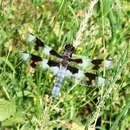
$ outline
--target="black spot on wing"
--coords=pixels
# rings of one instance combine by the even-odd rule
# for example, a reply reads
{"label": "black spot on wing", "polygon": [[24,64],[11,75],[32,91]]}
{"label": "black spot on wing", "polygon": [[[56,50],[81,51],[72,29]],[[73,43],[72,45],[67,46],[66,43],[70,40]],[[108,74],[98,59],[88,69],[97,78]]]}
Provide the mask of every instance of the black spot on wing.
{"label": "black spot on wing", "polygon": [[77,67],[67,66],[67,69],[73,74],[78,73],[79,69],[75,68]]}
{"label": "black spot on wing", "polygon": [[89,78],[89,80],[95,80],[97,76],[98,75],[94,74],[86,72],[85,75],[85,76]]}
{"label": "black spot on wing", "polygon": [[97,75],[95,74],[90,73],[86,72],[85,74],[86,78],[87,76],[89,80],[85,81],[84,84],[87,85],[92,85],[94,80],[96,80]]}
{"label": "black spot on wing", "polygon": [[82,59],[70,59],[70,61],[77,63],[82,63],[83,62]]}
{"label": "black spot on wing", "polygon": [[92,84],[92,80],[87,80],[89,81],[85,81],[83,84],[87,86],[91,86]]}
{"label": "black spot on wing", "polygon": [[55,50],[52,49],[50,52],[50,54],[59,58],[62,58],[62,56],[58,54]]}
{"label": "black spot on wing", "polygon": [[37,49],[38,51],[39,47],[44,47],[45,46],[44,42],[43,42],[38,38],[37,37],[35,43],[36,43],[34,47],[36,51]]}
{"label": "black spot on wing", "polygon": [[51,61],[53,60],[48,60],[48,63],[47,63],[50,67],[57,66],[59,67],[60,63],[59,62]]}
{"label": "black spot on wing", "polygon": [[34,69],[36,66],[37,62],[42,61],[42,58],[39,56],[38,56],[31,54],[31,65]]}
{"label": "black spot on wing", "polygon": [[96,70],[100,68],[100,66],[98,65],[102,64],[103,60],[104,59],[95,59],[97,60],[92,60],[91,63],[95,65],[94,66],[93,69]]}
{"label": "black spot on wing", "polygon": [[31,54],[31,60],[36,61],[34,62],[42,61],[42,58],[39,56],[38,56]]}
{"label": "black spot on wing", "polygon": [[97,70],[101,67],[98,65],[94,65],[92,69],[95,70]]}

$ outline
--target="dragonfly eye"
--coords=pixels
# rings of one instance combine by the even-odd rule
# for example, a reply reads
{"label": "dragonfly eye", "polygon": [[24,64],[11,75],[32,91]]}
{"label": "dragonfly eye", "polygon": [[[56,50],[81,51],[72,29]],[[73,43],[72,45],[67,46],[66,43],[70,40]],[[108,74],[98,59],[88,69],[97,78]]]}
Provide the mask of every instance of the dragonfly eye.
{"label": "dragonfly eye", "polygon": [[73,52],[75,49],[73,45],[69,44],[65,46],[65,50],[67,50]]}

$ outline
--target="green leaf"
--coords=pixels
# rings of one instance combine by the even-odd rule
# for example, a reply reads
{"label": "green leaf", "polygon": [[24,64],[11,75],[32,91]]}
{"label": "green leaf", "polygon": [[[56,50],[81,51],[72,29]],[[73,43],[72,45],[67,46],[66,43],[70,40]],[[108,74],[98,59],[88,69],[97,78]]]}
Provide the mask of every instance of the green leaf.
{"label": "green leaf", "polygon": [[115,121],[112,126],[110,130],[115,130],[118,126],[120,122],[123,118],[123,117],[127,115],[127,114],[130,109],[130,100],[127,105],[124,107],[122,109]]}
{"label": "green leaf", "polygon": [[22,123],[25,122],[25,114],[24,116],[23,111],[19,111],[14,114],[16,115],[12,115],[14,116],[10,118],[6,120],[5,119],[2,123],[2,126],[5,126],[3,127],[7,126],[11,126],[18,123]]}
{"label": "green leaf", "polygon": [[2,99],[0,99],[0,121],[2,121],[8,118],[16,112],[16,107],[14,101],[9,101]]}
{"label": "green leaf", "polygon": [[10,68],[13,72],[14,73],[15,73],[15,69],[11,62],[9,62],[9,60],[5,57],[0,57],[0,65],[2,62],[6,62],[5,63],[9,68],[10,66]]}
{"label": "green leaf", "polygon": [[102,7],[103,5],[103,11],[105,17],[110,11],[111,11],[113,3],[114,3],[113,0],[108,0],[110,1],[106,0],[101,1],[103,2],[102,5],[103,3]]}

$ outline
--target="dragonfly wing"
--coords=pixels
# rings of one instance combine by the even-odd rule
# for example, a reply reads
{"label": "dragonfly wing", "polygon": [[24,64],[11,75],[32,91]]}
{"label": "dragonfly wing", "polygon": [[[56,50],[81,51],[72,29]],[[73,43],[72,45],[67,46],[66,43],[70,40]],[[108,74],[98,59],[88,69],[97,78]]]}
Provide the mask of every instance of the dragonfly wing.
{"label": "dragonfly wing", "polygon": [[106,83],[106,79],[93,73],[88,73],[90,72],[83,73],[85,72],[76,68],[77,67],[68,66],[67,68],[66,75],[64,76],[69,77],[70,76],[76,78],[77,79],[81,79],[82,81],[82,78],[87,77],[87,80],[82,82],[81,84],[87,86],[99,85],[97,86],[104,85]]}
{"label": "dragonfly wing", "polygon": [[30,44],[33,40],[35,42],[34,49],[37,50],[41,47],[43,48],[43,51],[42,52],[47,55],[51,55],[55,56],[59,58],[62,58],[62,56],[57,53],[52,47],[48,46],[42,41],[37,37],[35,35],[31,34],[30,33],[27,39],[27,40]]}
{"label": "dragonfly wing", "polygon": [[58,72],[59,71],[59,67],[60,63],[52,60],[44,59],[39,56],[33,55],[34,54],[23,53],[22,55],[22,59],[27,62],[31,61],[30,62],[31,67],[35,68],[38,63],[40,64],[42,68],[49,69],[55,76]]}

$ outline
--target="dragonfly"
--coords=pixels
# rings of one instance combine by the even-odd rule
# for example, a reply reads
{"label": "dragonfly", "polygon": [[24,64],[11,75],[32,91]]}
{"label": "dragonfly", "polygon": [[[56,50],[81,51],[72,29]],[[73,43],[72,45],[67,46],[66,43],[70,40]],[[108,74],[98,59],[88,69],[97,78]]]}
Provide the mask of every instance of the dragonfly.
{"label": "dragonfly", "polygon": [[32,34],[31,33],[27,39],[27,42],[31,43],[34,42],[34,50],[38,51],[41,47],[42,49],[42,53],[44,53],[46,55],[57,57],[58,59],[57,61],[45,58],[43,58],[40,56],[28,53],[22,53],[22,59],[27,62],[27,61],[31,61],[30,62],[31,67],[35,68],[39,62],[43,68],[45,68],[50,69],[53,74],[56,75],[56,80],[52,90],[52,94],[51,97],[55,98],[59,96],[60,90],[62,85],[65,78],[66,77],[73,77],[77,79],[80,79],[86,77],[87,79],[83,82],[80,84],[87,86],[88,86],[99,85],[97,86],[103,85],[106,83],[106,79],[101,76],[96,75],[98,74],[87,72],[85,72],[77,67],[71,65],[71,63],[75,63],[82,67],[87,67],[91,64],[93,66],[92,68],[93,70],[97,70],[101,67],[99,66],[104,63],[104,67],[107,69],[113,68],[112,67],[112,61],[107,59],[108,60],[100,59],[96,59],[92,60],[83,58],[73,58],[73,54],[75,51],[75,47],[71,44],[69,44],[65,45],[64,49],[62,54],[60,54],[55,50],[51,47],[47,45],[41,40],[36,36]]}

